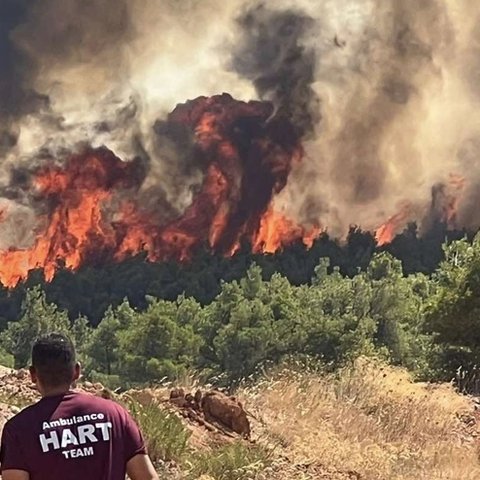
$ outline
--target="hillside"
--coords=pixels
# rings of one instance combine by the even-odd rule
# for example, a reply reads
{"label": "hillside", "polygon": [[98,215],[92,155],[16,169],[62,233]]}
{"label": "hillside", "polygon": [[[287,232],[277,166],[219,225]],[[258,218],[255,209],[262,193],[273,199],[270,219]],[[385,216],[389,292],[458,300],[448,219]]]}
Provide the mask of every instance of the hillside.
{"label": "hillside", "polygon": [[[140,424],[161,477],[183,480],[480,480],[480,157],[480,11],[476,0],[202,0],[0,0],[0,425],[39,397],[27,374],[34,343],[45,334],[59,333],[70,337],[84,376],[76,388],[124,404]],[[66,459],[88,456],[79,448],[81,431],[69,432],[77,440],[58,442]]]}
{"label": "hillside", "polygon": [[[181,410],[167,401],[171,385],[122,393],[116,399],[130,405],[140,422],[160,471],[175,479],[230,480],[242,479],[271,480],[281,479],[368,480],[464,480],[480,478],[479,449],[479,417],[474,398],[457,394],[450,384],[414,383],[406,371],[360,357],[353,366],[343,369],[334,375],[296,369],[277,369],[252,386],[240,388],[236,393],[248,412],[252,428],[251,441],[245,440],[225,429],[210,428],[182,415]],[[29,384],[26,372],[5,370],[0,379],[1,414],[5,419],[37,397]],[[106,395],[101,386],[86,382],[79,387],[94,393]],[[186,391],[199,387],[191,382],[184,385]]]}

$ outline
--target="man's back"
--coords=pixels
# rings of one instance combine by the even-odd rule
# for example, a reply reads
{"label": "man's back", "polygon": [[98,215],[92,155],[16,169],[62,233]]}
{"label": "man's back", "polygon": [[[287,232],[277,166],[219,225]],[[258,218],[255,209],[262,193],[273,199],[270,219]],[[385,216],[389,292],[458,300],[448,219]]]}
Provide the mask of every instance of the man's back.
{"label": "man's back", "polygon": [[5,425],[2,440],[1,462],[2,470],[23,470],[29,472],[31,480],[50,480],[54,479],[83,480],[125,480],[126,464],[135,455],[145,453],[145,447],[139,430],[127,412],[121,407],[112,401],[77,392],[69,392],[62,395],[45,397],[36,404],[24,410]]}

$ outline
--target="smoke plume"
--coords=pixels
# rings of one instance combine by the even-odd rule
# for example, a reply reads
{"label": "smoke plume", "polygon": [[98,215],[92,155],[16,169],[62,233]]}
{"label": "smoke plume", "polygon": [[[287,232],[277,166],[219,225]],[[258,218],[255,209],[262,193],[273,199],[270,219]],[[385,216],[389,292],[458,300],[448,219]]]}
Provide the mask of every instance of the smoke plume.
{"label": "smoke plume", "polygon": [[312,131],[320,116],[318,100],[312,87],[315,77],[315,69],[317,61],[314,48],[304,43],[309,33],[313,33],[315,25],[314,19],[300,11],[290,10],[269,10],[263,3],[245,12],[238,20],[241,32],[232,56],[232,66],[238,73],[252,81],[260,97],[274,102],[278,109],[278,113],[290,119],[300,133],[306,134]]}
{"label": "smoke plume", "polygon": [[425,230],[436,219],[472,229],[480,228],[480,210],[476,208],[480,195],[480,14],[475,0],[282,0],[274,1],[242,0],[168,0],[161,2],[138,0],[5,0],[0,3],[0,207],[0,249],[23,247],[34,239],[38,216],[47,207],[36,199],[29,180],[31,173],[46,161],[64,164],[72,152],[105,146],[124,161],[136,159],[146,173],[137,195],[147,210],[160,205],[169,219],[187,210],[205,177],[205,167],[192,152],[194,142],[185,132],[166,129],[167,113],[188,99],[227,92],[239,101],[266,100],[273,102],[275,118],[288,118],[303,139],[304,158],[291,172],[285,188],[275,197],[274,209],[306,225],[321,225],[335,235],[343,237],[352,223],[374,231],[401,211],[402,222],[417,220]]}

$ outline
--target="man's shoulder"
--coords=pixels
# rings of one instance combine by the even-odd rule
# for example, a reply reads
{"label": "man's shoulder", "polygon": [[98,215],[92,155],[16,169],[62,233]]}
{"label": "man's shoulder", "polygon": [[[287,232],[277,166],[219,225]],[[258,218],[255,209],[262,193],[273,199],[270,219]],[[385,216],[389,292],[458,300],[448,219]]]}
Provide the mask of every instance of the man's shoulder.
{"label": "man's shoulder", "polygon": [[23,425],[29,426],[32,418],[35,417],[39,402],[35,402],[37,403],[31,405],[24,408],[18,413],[16,414],[5,423],[4,429],[17,429]]}
{"label": "man's shoulder", "polygon": [[[126,414],[126,409],[116,402],[112,400],[103,398],[92,394],[75,391],[70,394],[69,399],[82,406],[88,411],[96,410],[97,409],[111,414],[123,419]],[[31,427],[32,421],[37,420],[39,416],[43,416],[46,402],[49,399],[43,399],[23,409],[5,423],[4,428],[11,429],[20,429],[24,427],[28,429]],[[66,402],[67,397],[63,398]]]}
{"label": "man's shoulder", "polygon": [[116,413],[121,415],[126,413],[125,408],[115,401],[111,399],[106,399],[102,397],[88,393],[82,392],[75,392],[75,401],[91,408],[98,408],[103,410],[107,410],[113,413]]}

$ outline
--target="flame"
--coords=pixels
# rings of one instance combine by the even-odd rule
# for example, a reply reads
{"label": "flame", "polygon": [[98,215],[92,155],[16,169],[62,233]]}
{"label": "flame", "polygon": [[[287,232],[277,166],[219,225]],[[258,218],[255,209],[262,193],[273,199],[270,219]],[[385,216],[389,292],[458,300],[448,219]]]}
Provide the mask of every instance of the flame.
{"label": "flame", "polygon": [[[63,165],[47,164],[32,172],[30,191],[48,212],[40,217],[33,246],[26,249],[11,248],[0,252],[0,281],[10,288],[26,278],[32,269],[42,268],[47,280],[51,280],[61,266],[75,271],[82,265],[121,260],[144,251],[150,261],[169,259],[188,260],[199,246],[208,246],[214,251],[231,256],[244,240],[250,241],[253,251],[272,253],[300,239],[309,247],[321,231],[317,226],[308,230],[272,209],[273,197],[284,188],[291,170],[303,158],[303,149],[293,128],[285,118],[275,118],[273,106],[267,102],[240,102],[225,94],[208,98],[201,97],[176,107],[166,120],[170,130],[188,132],[192,139],[194,156],[204,167],[204,179],[191,204],[181,216],[164,224],[156,222],[154,212],[144,210],[137,200],[144,176],[144,167],[139,160],[124,162],[106,148],[92,149],[70,157]],[[1,210],[0,225],[9,213]]]}
{"label": "flame", "polygon": [[400,211],[391,217],[375,231],[375,238],[378,246],[382,246],[390,243],[398,232],[405,224],[408,220],[410,216],[411,212],[411,205],[408,203],[404,203],[401,207]]}
{"label": "flame", "polygon": [[115,232],[103,219],[102,207],[111,195],[111,188],[119,185],[119,174],[126,186],[129,182],[128,175],[131,165],[120,162],[112,154],[105,151],[83,156],[72,156],[66,170],[55,166],[48,166],[38,171],[33,182],[39,196],[50,202],[54,203],[55,207],[47,218],[42,219],[47,225],[46,229],[38,234],[34,245],[29,249],[0,251],[0,280],[4,285],[13,286],[21,280],[25,279],[29,271],[36,268],[43,268],[46,280],[51,280],[60,262],[67,268],[74,269],[79,267],[84,258],[98,256],[105,250],[109,250],[115,245]]}
{"label": "flame", "polygon": [[257,253],[274,253],[281,248],[283,244],[290,244],[294,242],[298,239],[302,239],[304,245],[310,248],[316,238],[320,235],[321,231],[320,227],[313,227],[309,230],[306,229],[280,213],[276,213],[273,209],[269,209],[264,215],[261,220],[259,229],[253,244],[253,250]]}
{"label": "flame", "polygon": [[[273,199],[285,186],[292,168],[303,159],[303,149],[294,128],[285,118],[276,116],[272,105],[267,102],[240,102],[225,94],[208,98],[201,97],[177,106],[167,118],[165,132],[173,132],[170,141],[191,139],[191,145],[183,146],[204,173],[203,182],[182,215],[168,221],[159,221],[155,211],[147,211],[138,199],[145,176],[145,167],[140,160],[122,161],[106,148],[92,149],[71,156],[62,164],[51,162],[31,171],[28,193],[41,208],[34,241],[30,248],[0,250],[0,283],[11,288],[26,279],[32,269],[43,269],[46,280],[51,280],[60,267],[76,271],[81,265],[120,261],[144,251],[149,261],[175,260],[188,261],[200,246],[227,255],[233,255],[246,240],[254,253],[273,253],[299,240],[309,249],[323,230],[317,225],[306,228],[273,208]],[[432,190],[432,215],[451,226],[455,226],[459,200],[465,185],[463,176],[451,174],[447,183],[438,185]],[[375,231],[378,246],[388,244],[411,217],[413,207],[405,202],[398,211]],[[8,206],[0,206],[0,225],[15,212]]]}
{"label": "flame", "polygon": [[[459,174],[450,173],[447,182],[437,184],[432,189],[432,203],[429,214],[430,221],[434,221],[444,223],[448,228],[453,229],[457,227],[457,217],[459,204],[466,185],[466,178]],[[409,202],[405,202],[400,207],[399,211],[378,228],[375,233],[376,242],[378,246],[382,246],[391,243],[396,234],[404,227],[407,222],[412,219],[412,206]]]}

